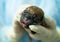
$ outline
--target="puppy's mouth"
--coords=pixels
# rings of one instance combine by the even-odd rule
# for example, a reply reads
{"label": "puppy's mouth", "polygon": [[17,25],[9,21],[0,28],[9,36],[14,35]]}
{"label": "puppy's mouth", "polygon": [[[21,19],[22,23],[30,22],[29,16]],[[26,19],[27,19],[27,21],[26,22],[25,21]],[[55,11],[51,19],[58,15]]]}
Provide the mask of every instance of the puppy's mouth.
{"label": "puppy's mouth", "polygon": [[28,28],[29,28],[29,25],[27,23],[27,18],[26,18],[22,20],[23,27]]}

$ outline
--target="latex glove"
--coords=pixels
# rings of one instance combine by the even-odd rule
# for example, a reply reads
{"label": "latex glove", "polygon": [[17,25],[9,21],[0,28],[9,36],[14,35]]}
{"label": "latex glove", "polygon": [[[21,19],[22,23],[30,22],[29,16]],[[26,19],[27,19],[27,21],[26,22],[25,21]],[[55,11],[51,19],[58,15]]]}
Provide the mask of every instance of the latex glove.
{"label": "latex glove", "polygon": [[24,34],[25,32],[25,31],[21,25],[20,22],[20,16],[22,16],[18,13],[19,14],[16,14],[13,20],[12,24],[13,26],[6,31],[8,38],[11,42],[18,42],[18,40],[20,40]]}
{"label": "latex glove", "polygon": [[55,21],[51,18],[45,18],[46,23],[51,27],[46,27],[39,25],[30,25],[29,28],[33,31],[37,33],[33,34],[29,33],[30,37],[37,40],[42,40],[44,42],[57,42],[59,38],[58,34],[59,36],[60,34],[59,35],[57,31],[59,30],[57,30]]}
{"label": "latex glove", "polygon": [[21,14],[26,7],[31,6],[29,5],[23,5],[19,7],[18,10],[14,16],[12,24],[14,25],[6,31],[8,37],[10,41],[14,42],[18,42],[18,40],[20,40],[24,34],[25,32],[25,31],[20,22],[21,16]]}

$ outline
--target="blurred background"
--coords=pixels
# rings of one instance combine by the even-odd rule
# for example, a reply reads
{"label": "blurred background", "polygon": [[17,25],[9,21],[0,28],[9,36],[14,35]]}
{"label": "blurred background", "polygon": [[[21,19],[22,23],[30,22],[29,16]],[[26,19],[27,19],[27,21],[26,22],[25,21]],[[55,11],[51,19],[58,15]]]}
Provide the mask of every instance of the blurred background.
{"label": "blurred background", "polygon": [[[46,15],[50,16],[55,19],[57,23],[57,27],[60,27],[60,0],[0,0],[0,42],[10,42],[6,35],[5,34],[5,30],[6,32],[7,28],[12,26],[12,23],[13,17],[15,14],[17,10],[21,5],[28,4],[35,5],[43,9],[43,10],[45,14]],[[24,41],[28,42],[28,38],[26,34],[24,38],[23,36],[23,40],[22,38],[21,42],[26,42]],[[33,42],[41,42],[39,41],[33,40]]]}

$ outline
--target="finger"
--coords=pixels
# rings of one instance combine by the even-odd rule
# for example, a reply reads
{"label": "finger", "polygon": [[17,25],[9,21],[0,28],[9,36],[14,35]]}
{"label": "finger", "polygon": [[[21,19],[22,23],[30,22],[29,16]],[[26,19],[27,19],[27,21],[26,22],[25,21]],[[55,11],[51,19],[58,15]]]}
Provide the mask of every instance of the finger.
{"label": "finger", "polygon": [[42,26],[38,25],[30,25],[29,28],[33,31],[37,32],[38,33],[43,32],[47,32],[45,33],[50,32],[49,30]]}

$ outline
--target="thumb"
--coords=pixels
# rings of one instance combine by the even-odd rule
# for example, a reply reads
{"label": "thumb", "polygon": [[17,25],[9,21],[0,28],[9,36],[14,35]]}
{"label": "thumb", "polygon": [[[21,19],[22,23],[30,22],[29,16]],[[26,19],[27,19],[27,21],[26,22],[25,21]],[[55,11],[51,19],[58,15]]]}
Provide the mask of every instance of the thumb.
{"label": "thumb", "polygon": [[33,31],[38,32],[36,33],[45,32],[43,33],[47,32],[45,33],[50,32],[48,29],[40,25],[30,25],[29,28]]}

